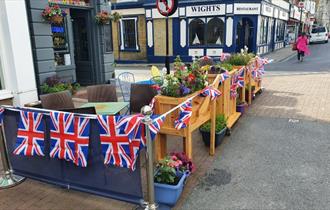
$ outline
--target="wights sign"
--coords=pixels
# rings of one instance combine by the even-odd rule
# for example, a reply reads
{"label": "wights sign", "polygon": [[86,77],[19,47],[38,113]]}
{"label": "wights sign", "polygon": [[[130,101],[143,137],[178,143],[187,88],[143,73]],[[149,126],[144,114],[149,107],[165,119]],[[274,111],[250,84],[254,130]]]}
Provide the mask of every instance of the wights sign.
{"label": "wights sign", "polygon": [[190,6],[186,8],[186,10],[187,16],[209,16],[220,15],[224,15],[225,13],[225,5],[223,4],[216,4],[212,5],[202,5]]}

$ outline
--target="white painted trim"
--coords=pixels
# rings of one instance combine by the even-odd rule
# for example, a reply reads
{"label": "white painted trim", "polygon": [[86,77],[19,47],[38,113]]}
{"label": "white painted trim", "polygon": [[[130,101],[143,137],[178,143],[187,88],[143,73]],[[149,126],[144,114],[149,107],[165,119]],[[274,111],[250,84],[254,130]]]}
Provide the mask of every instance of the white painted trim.
{"label": "white painted trim", "polygon": [[204,56],[204,49],[189,49],[189,56],[200,56],[198,57],[203,56]]}
{"label": "white painted trim", "polygon": [[231,47],[233,43],[233,19],[232,17],[228,17],[226,21],[226,45],[227,47]]}
{"label": "white painted trim", "polygon": [[153,25],[152,21],[147,21],[147,39],[148,47],[152,47],[154,45],[153,40]]}
{"label": "white painted trim", "polygon": [[147,10],[146,11],[146,18],[151,18],[152,17],[151,10],[149,9]]}
{"label": "white painted trim", "polygon": [[118,12],[119,14],[127,16],[130,15],[145,15],[145,9],[143,8],[135,8],[131,9],[121,9],[113,10],[111,11],[113,15],[114,12]]}
{"label": "white painted trim", "polygon": [[120,48],[121,50],[125,50],[124,40],[123,25],[123,21],[128,20],[134,20],[135,22],[135,34],[136,46],[136,50],[139,50],[138,39],[138,24],[137,26],[138,17],[125,17],[120,19],[120,30],[121,44]]}
{"label": "white painted trim", "polygon": [[[23,106],[24,104],[38,100],[32,52],[28,22],[25,3],[24,1],[0,1],[0,55],[3,68],[3,74],[5,82],[5,90],[0,91],[0,98],[2,99],[14,97],[13,102],[15,106]],[[18,22],[21,24],[12,24]]]}
{"label": "white painted trim", "polygon": [[187,44],[187,24],[185,19],[182,19],[180,22],[180,43],[181,47],[185,47]]}
{"label": "white painted trim", "polygon": [[221,48],[216,48],[218,49],[213,48],[211,49],[207,49],[206,51],[206,55],[212,57],[220,57],[220,56],[223,51],[223,49]]}
{"label": "white painted trim", "polygon": [[226,13],[228,14],[232,14],[234,9],[233,4],[227,4],[226,7]]}
{"label": "white painted trim", "polygon": [[[165,19],[166,17],[161,15],[158,10],[154,8],[153,10],[152,8],[152,18],[155,19]],[[171,18],[179,17],[179,10],[176,10],[176,12],[172,15],[168,17]]]}

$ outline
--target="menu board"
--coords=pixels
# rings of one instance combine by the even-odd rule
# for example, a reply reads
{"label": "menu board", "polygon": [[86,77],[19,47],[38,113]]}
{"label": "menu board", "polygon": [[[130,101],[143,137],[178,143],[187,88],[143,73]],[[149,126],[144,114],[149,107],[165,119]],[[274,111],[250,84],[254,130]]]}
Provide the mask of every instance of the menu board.
{"label": "menu board", "polygon": [[55,60],[55,65],[57,66],[64,65],[68,65],[68,61],[66,61],[66,57],[69,55],[70,51],[69,46],[69,42],[67,30],[66,20],[65,18],[62,24],[52,24],[51,27],[53,43],[54,54]]}

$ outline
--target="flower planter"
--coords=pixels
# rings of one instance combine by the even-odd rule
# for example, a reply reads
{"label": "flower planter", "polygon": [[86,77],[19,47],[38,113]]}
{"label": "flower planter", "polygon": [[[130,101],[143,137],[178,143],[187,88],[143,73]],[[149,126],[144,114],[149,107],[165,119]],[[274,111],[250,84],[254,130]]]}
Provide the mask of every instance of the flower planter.
{"label": "flower planter", "polygon": [[236,105],[236,111],[242,113],[240,114],[244,114],[247,107],[247,104],[243,103],[245,104],[242,104]]}
{"label": "flower planter", "polygon": [[[175,111],[168,114],[155,141],[156,155],[156,159],[159,160],[163,158],[166,155],[167,151],[166,135],[173,135],[183,137],[183,149],[188,158],[192,159],[192,132],[200,127],[204,123],[208,121],[214,117],[215,120],[216,111],[215,107],[217,102],[211,101],[210,97],[199,97],[200,91],[191,94],[184,97],[178,98],[160,95],[155,96],[155,104],[154,113],[158,115],[164,114],[173,108],[185,101],[191,97],[195,96],[192,101],[192,115],[188,124],[186,128],[178,130],[174,126],[174,122],[179,116],[179,109],[175,110]],[[214,78],[213,87],[218,88],[219,83],[220,79],[220,75]],[[214,148],[210,148],[210,154],[214,154]]]}
{"label": "flower planter", "polygon": [[[215,147],[219,146],[222,142],[225,136],[227,128],[225,128],[219,132],[215,134]],[[205,145],[206,146],[210,146],[210,132],[204,131],[203,132],[200,128],[200,133],[202,134],[202,138]]]}
{"label": "flower planter", "polygon": [[171,206],[171,207],[175,205],[181,194],[183,190],[184,184],[187,177],[187,173],[182,173],[181,176],[180,180],[177,185],[171,185],[158,183],[154,183],[155,194],[155,198],[156,202],[163,204],[165,204]]}
{"label": "flower planter", "polygon": [[57,16],[53,16],[51,19],[51,22],[55,24],[59,24],[58,25],[62,23],[63,23],[63,17],[61,16],[55,15]]}

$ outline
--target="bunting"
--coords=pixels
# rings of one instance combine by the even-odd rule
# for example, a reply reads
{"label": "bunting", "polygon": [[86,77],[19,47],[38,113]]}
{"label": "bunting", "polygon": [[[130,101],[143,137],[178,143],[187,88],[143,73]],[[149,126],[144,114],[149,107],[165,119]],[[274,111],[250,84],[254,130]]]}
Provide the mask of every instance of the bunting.
{"label": "bunting", "polygon": [[185,128],[186,128],[189,123],[190,119],[192,115],[192,99],[188,100],[180,107],[180,113],[178,119],[176,120],[175,121],[174,127],[179,130]]}
{"label": "bunting", "polygon": [[31,112],[25,111],[20,111],[20,116],[17,134],[15,149],[12,153],[16,155],[31,156],[44,156],[44,125],[42,121],[43,116],[42,113]]}
{"label": "bunting", "polygon": [[216,89],[211,86],[209,86],[205,88],[201,91],[201,95],[205,97],[208,96],[212,97],[211,98],[211,100],[215,100],[217,97],[221,96],[221,92],[220,91]]}
{"label": "bunting", "polygon": [[237,86],[236,76],[233,76],[231,80],[231,84],[230,93],[231,98],[236,98],[237,96],[237,88],[238,84]]}
{"label": "bunting", "polygon": [[245,81],[244,75],[245,73],[244,68],[243,68],[238,72],[237,77],[237,86],[240,87],[244,87]]}
{"label": "bunting", "polygon": [[230,76],[227,70],[226,72],[225,72],[221,74],[220,73],[221,80],[220,78],[220,82],[222,82],[230,78]]}

